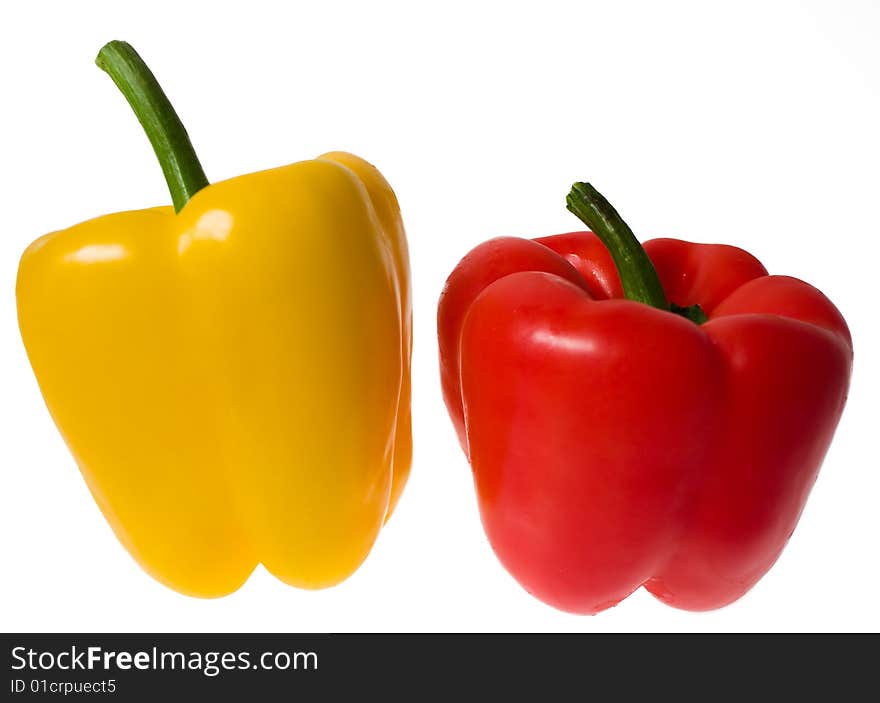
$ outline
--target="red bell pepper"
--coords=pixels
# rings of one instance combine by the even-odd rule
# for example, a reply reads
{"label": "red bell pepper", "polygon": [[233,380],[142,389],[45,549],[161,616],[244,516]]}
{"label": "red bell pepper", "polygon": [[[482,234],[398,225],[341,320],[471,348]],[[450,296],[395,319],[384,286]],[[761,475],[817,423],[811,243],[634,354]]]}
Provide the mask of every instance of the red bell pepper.
{"label": "red bell pepper", "polygon": [[484,530],[501,562],[530,593],[559,609],[593,614],[619,602],[642,585],[666,604],[693,611],[723,607],[745,594],[775,562],[796,525],[845,405],[853,358],[851,337],[842,315],[818,289],[792,277],[770,276],[759,261],[738,247],[653,239],[642,247],[614,209],[590,185],[578,183],[568,197],[568,208],[593,230],[537,239],[497,238],[474,248],[453,271],[441,296],[437,317],[443,394],[459,439],[471,463]]}

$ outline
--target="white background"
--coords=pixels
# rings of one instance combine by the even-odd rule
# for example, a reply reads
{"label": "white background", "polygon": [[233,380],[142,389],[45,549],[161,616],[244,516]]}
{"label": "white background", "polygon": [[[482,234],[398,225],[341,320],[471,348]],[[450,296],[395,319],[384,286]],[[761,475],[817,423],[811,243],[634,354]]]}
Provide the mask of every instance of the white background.
{"label": "white background", "polygon": [[[0,251],[0,627],[4,630],[182,631],[539,630],[567,631],[880,630],[880,474],[878,470],[878,205],[880,201],[880,7],[875,0],[711,3],[647,2],[404,3],[306,2],[268,4],[251,0],[232,3],[9,3],[0,19],[2,233]],[[337,588],[313,593],[287,587],[259,569],[236,594],[213,602],[180,596],[149,579],[116,541],[89,494],[46,411],[20,341],[15,314],[14,283],[18,258],[32,238],[100,214],[169,202],[163,179],[141,129],[109,78],[91,63],[101,44],[114,37],[131,41],[151,65],[185,122],[212,181],[341,149],[362,155],[380,167],[399,195],[410,241],[415,291],[414,468],[399,508],[361,570]],[[481,530],[469,473],[439,394],[434,315],[443,281],[462,254],[495,234],[538,236],[579,228],[563,200],[574,180],[590,180],[614,202],[640,238],[663,236],[734,244],[754,252],[772,272],[796,275],[823,289],[846,315],[853,333],[856,359],[850,402],[800,524],[781,560],[747,597],[718,612],[695,614],[671,610],[641,590],[615,608],[591,619],[560,613],[529,597],[497,563]]]}

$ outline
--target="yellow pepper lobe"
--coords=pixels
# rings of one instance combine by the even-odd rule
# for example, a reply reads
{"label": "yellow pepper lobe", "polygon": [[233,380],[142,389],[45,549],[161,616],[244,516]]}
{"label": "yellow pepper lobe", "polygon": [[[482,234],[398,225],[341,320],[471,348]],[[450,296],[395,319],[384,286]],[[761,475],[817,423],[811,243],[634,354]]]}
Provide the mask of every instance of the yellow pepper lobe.
{"label": "yellow pepper lobe", "polygon": [[100,508],[124,546],[151,575],[179,592],[209,598],[237,590],[258,563],[289,584],[311,588],[333,585],[350,575],[366,557],[408,474],[411,451],[409,408],[410,291],[406,244],[394,194],[377,170],[355,156],[336,154],[206,186],[176,216],[170,207],[121,213],[92,220],[39,239],[22,256],[17,285],[19,323],[27,351],[49,409]]}
{"label": "yellow pepper lobe", "polygon": [[390,518],[409,476],[412,458],[411,403],[412,306],[412,294],[410,281],[408,245],[397,199],[389,184],[374,166],[354,155],[344,152],[330,152],[318,158],[342,164],[353,171],[364,184],[377,214],[382,230],[387,236],[398,275],[398,305],[402,328],[401,344],[402,372],[402,382],[395,434],[393,473],[390,504],[386,519]]}

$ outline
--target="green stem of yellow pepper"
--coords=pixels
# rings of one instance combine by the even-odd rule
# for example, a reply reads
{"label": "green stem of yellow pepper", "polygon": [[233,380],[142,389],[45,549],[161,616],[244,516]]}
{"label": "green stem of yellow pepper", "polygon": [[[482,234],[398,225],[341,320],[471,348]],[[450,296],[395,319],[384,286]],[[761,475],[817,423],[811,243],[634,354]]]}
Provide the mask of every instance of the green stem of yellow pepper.
{"label": "green stem of yellow pepper", "polygon": [[128,43],[121,41],[111,41],[102,48],[96,58],[96,64],[109,75],[125,97],[137,117],[148,137],[161,166],[172,197],[175,211],[179,212],[192,196],[209,183],[183,125],[170,102],[153,74],[135,50]]}

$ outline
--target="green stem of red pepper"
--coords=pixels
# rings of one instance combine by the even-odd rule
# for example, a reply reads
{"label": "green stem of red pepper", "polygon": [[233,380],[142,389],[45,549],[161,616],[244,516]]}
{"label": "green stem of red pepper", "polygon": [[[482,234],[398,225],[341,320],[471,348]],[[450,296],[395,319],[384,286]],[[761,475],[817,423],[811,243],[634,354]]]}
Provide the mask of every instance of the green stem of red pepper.
{"label": "green stem of red pepper", "polygon": [[209,184],[185,128],[155,77],[133,47],[122,41],[111,41],[102,48],[96,58],[96,64],[111,77],[130,105],[147,135],[161,166],[172,197],[175,211],[179,212],[192,196]]}
{"label": "green stem of red pepper", "polygon": [[626,298],[681,315],[699,325],[708,319],[698,304],[685,308],[669,302],[653,264],[636,237],[611,204],[589,183],[578,182],[574,184],[566,199],[567,208],[591,229],[608,249],[616,266]]}

